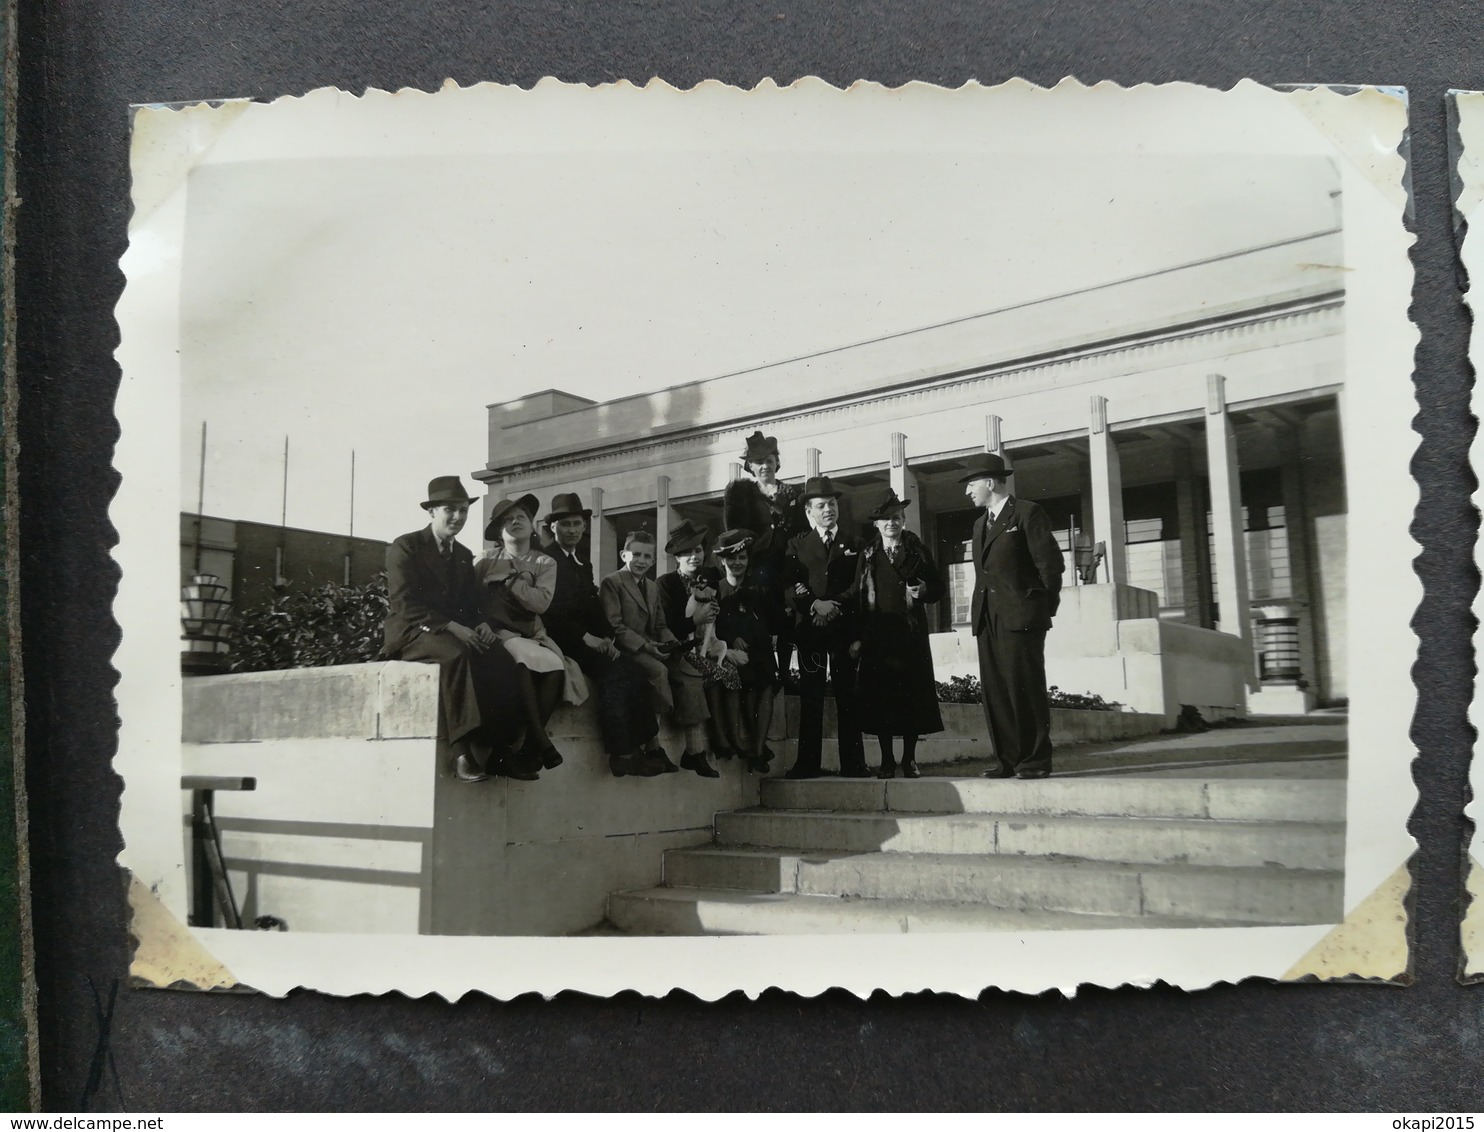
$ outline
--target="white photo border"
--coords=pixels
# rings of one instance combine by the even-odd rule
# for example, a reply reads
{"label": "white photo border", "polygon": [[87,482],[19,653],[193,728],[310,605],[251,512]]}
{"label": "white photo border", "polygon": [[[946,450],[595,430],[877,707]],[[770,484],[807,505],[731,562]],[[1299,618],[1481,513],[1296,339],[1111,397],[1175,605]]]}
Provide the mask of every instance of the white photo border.
{"label": "white photo border", "polygon": [[[252,988],[275,996],[302,987],[333,994],[493,995],[686,991],[705,999],[777,988],[810,996],[838,986],[852,993],[937,991],[973,996],[988,988],[1026,992],[1163,983],[1190,989],[1252,977],[1396,979],[1408,970],[1405,900],[1414,842],[1405,828],[1417,796],[1410,774],[1416,640],[1409,623],[1422,595],[1409,526],[1419,495],[1408,466],[1417,443],[1412,371],[1418,335],[1407,316],[1413,277],[1404,225],[1406,100],[1401,90],[1305,88],[1281,93],[1245,80],[1228,92],[1184,84],[1127,88],[1067,80],[1050,90],[1016,80],[997,87],[857,84],[843,91],[816,79],[742,90],[711,81],[684,92],[659,82],[586,87],[545,79],[529,90],[492,84],[356,96],[329,88],[278,100],[135,109],[133,210],[120,304],[119,491],[111,510],[122,577],[117,600],[120,737],[115,767],[123,778],[121,863],[133,877],[135,977],[140,984]],[[181,689],[176,572],[180,470],[180,299],[186,172],[198,163],[290,156],[418,155],[449,151],[493,153],[528,146],[568,148],[665,147],[674,117],[704,115],[718,145],[817,148],[1002,148],[1026,155],[1042,151],[1329,155],[1340,167],[1346,252],[1346,386],[1340,397],[1347,498],[1367,501],[1364,547],[1350,523],[1347,580],[1352,665],[1344,924],[1301,927],[882,936],[670,938],[378,936],[185,928],[187,888],[179,812]]]}

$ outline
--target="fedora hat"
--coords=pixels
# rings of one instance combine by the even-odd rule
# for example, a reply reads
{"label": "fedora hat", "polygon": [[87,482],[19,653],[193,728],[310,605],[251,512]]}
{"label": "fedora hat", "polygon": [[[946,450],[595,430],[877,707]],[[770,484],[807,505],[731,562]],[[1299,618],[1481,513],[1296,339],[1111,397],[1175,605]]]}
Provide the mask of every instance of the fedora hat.
{"label": "fedora hat", "polygon": [[665,552],[673,556],[688,552],[703,544],[709,535],[709,528],[703,527],[696,528],[689,519],[683,519],[671,532],[665,546]]}
{"label": "fedora hat", "polygon": [[808,478],[801,494],[802,500],[806,502],[812,498],[819,497],[840,498],[842,492],[834,488],[828,475]]}
{"label": "fedora hat", "polygon": [[868,520],[875,521],[902,514],[911,503],[911,499],[898,499],[894,489],[889,487],[879,499],[867,516]]}
{"label": "fedora hat", "polygon": [[1008,466],[1000,453],[977,453],[970,457],[966,463],[967,473],[959,479],[959,483],[968,483],[977,479],[989,477],[1004,478],[1013,474],[1013,468]]}
{"label": "fedora hat", "polygon": [[578,516],[588,520],[592,514],[590,509],[583,508],[578,493],[561,493],[554,496],[551,503],[551,509],[543,521],[550,523],[562,518]]}
{"label": "fedora hat", "polygon": [[524,511],[534,523],[539,507],[539,499],[534,495],[529,493],[516,499],[503,498],[494,504],[484,531],[484,538],[492,541],[500,539],[500,529],[504,520],[512,510],[519,508]]}
{"label": "fedora hat", "polygon": [[744,528],[736,528],[724,532],[718,537],[715,553],[720,556],[733,554],[750,546],[755,539],[755,535],[751,530]]}
{"label": "fedora hat", "polygon": [[424,509],[446,504],[463,503],[471,503],[476,500],[465,491],[458,475],[436,477],[428,483],[427,498],[421,505]]}
{"label": "fedora hat", "polygon": [[749,462],[756,462],[771,456],[779,456],[779,449],[776,437],[765,436],[760,429],[745,439],[744,461]]}

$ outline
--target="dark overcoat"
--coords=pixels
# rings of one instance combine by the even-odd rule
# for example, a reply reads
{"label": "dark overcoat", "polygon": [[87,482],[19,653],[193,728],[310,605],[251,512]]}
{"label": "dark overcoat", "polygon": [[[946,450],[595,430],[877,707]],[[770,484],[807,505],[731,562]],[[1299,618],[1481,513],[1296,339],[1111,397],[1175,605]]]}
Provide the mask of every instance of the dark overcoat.
{"label": "dark overcoat", "polygon": [[390,611],[384,623],[384,655],[389,659],[398,659],[410,641],[424,633],[439,633],[451,621],[472,629],[480,623],[483,592],[473,569],[473,553],[455,540],[452,546],[451,562],[443,562],[430,526],[420,530],[399,536],[388,547],[386,559]]}
{"label": "dark overcoat", "polygon": [[[858,627],[861,645],[858,687],[860,728],[868,734],[902,736],[931,734],[943,730],[929,637],[930,629],[926,606],[941,599],[944,587],[936,564],[916,535],[905,531],[895,559],[876,538],[868,542],[860,556],[856,589]],[[909,597],[908,585],[924,584],[925,588],[920,598]]]}
{"label": "dark overcoat", "polygon": [[1011,496],[987,530],[985,514],[978,517],[973,528],[973,561],[975,569],[975,585],[972,597],[971,621],[975,634],[984,632],[992,616],[1000,629],[1012,631],[1049,631],[1059,604],[1064,560],[1046,513],[1038,504]]}

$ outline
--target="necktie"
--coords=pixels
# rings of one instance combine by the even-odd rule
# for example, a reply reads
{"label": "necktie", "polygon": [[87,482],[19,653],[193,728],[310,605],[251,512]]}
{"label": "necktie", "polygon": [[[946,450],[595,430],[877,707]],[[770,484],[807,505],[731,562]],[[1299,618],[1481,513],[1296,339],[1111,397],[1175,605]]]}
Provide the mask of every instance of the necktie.
{"label": "necktie", "polygon": [[440,557],[445,564],[451,562],[452,552],[451,541],[439,541],[439,551]]}

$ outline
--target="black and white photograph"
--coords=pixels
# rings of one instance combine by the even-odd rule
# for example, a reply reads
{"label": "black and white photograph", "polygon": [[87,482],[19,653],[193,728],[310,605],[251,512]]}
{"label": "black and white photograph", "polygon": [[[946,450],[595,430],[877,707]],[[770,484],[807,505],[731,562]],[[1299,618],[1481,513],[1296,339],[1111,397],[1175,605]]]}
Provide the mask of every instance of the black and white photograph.
{"label": "black and white photograph", "polygon": [[527,90],[489,85],[134,108],[132,219],[119,321],[119,756],[138,981],[267,991],[556,992],[956,991],[1404,975],[1415,610],[1412,357],[1400,95],[1376,89],[965,86],[576,87],[546,80]]}

